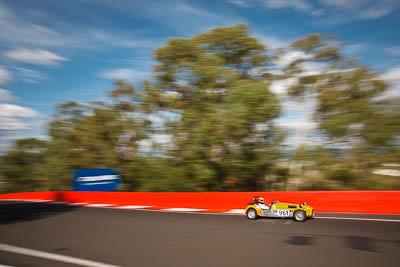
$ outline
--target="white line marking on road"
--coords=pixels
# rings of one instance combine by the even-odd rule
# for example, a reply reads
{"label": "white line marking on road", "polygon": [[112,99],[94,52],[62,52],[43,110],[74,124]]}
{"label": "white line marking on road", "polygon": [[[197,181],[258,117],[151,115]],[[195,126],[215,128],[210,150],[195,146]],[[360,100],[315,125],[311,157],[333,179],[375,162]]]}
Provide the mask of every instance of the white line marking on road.
{"label": "white line marking on road", "polygon": [[203,209],[187,208],[169,208],[165,209],[161,209],[164,211],[181,212],[195,212],[204,211],[208,209]]}
{"label": "white line marking on road", "polygon": [[4,244],[0,243],[0,250],[13,253],[20,254],[52,260],[57,261],[83,266],[94,267],[117,267],[117,265],[112,265],[98,262],[89,260],[82,259],[69,256],[62,255],[30,249],[19,247]]}
{"label": "white line marking on road", "polygon": [[148,208],[153,206],[146,206],[132,205],[128,205],[126,206],[118,206],[114,208],[123,209],[143,209]]}
{"label": "white line marking on road", "polygon": [[317,216],[316,219],[329,219],[346,220],[352,220],[369,221],[375,221],[392,222],[400,222],[400,220],[392,219],[386,219],[368,218],[359,218],[341,217],[323,217]]}
{"label": "white line marking on road", "polygon": [[230,214],[239,214],[244,215],[245,209],[234,209],[230,210],[223,213]]}
{"label": "white line marking on road", "polygon": [[[211,215],[226,215],[230,216],[231,215],[236,216],[240,214],[231,214],[211,212],[192,212],[188,211],[186,212],[179,212],[177,213],[186,214],[195,214],[202,215],[200,214]],[[155,212],[168,213],[173,213],[170,211],[161,210],[153,209],[137,209],[141,211]]]}
{"label": "white line marking on road", "polygon": [[[352,220],[357,220],[376,221],[397,222],[400,222],[400,220],[391,219],[387,219],[359,218],[355,218],[335,217],[321,217],[317,216],[319,217],[313,217],[316,219],[336,219],[341,220],[339,219]],[[186,212],[182,212],[180,213],[195,214],[214,215],[224,215],[241,216],[245,216],[244,214],[244,210],[242,210],[243,212],[241,213],[228,213],[231,211],[221,213],[213,212],[192,212],[188,211]],[[143,211],[158,212],[165,212],[165,210],[147,209],[143,209]],[[268,221],[266,222],[271,222],[269,221]],[[239,210],[240,212],[240,209],[238,209]]]}

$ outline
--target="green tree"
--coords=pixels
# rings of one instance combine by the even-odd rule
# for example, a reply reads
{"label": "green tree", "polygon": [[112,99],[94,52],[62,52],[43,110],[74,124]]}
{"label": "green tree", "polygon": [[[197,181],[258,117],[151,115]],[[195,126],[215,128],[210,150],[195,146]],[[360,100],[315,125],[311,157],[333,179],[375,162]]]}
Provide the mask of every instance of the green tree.
{"label": "green tree", "polygon": [[255,38],[249,36],[247,25],[240,24],[232,27],[220,28],[187,39],[179,38],[170,39],[167,45],[155,50],[155,59],[159,62],[155,67],[155,82],[145,84],[145,104],[148,110],[153,113],[167,112],[177,115],[178,119],[167,121],[165,132],[171,135],[173,144],[168,155],[184,163],[191,169],[190,178],[193,190],[252,190],[263,189],[264,177],[272,161],[278,154],[279,135],[274,127],[272,120],[280,115],[280,106],[277,97],[268,89],[269,85],[268,80],[255,74],[257,69],[268,65],[268,59],[265,47]]}
{"label": "green tree", "polygon": [[125,163],[134,160],[137,155],[139,141],[146,138],[145,128],[146,120],[136,114],[136,106],[134,102],[137,97],[134,87],[122,81],[116,81],[114,90],[110,91],[110,96],[112,103],[95,102],[87,104],[83,104],[74,102],[68,102],[58,106],[58,111],[49,125],[49,133],[51,140],[48,150],[49,157],[46,162],[53,188],[60,189],[68,189],[70,184],[71,174],[74,169],[97,168],[116,168],[123,172]]}
{"label": "green tree", "polygon": [[[400,119],[399,101],[383,98],[388,86],[386,82],[380,79],[379,73],[373,71],[357,62],[344,56],[337,42],[328,37],[316,34],[312,34],[293,42],[288,50],[299,52],[303,55],[286,66],[284,78],[288,77],[295,77],[298,82],[290,88],[288,94],[299,100],[305,97],[314,97],[317,101],[317,107],[314,113],[314,119],[318,124],[319,133],[327,138],[328,143],[323,144],[331,149],[331,160],[323,165],[319,164],[319,168],[329,180],[341,182],[345,188],[363,188],[369,184],[377,186],[369,181],[362,181],[368,179],[372,170],[390,158],[394,158],[399,149]],[[305,70],[311,65],[319,66],[320,70],[311,74]],[[313,151],[310,155],[316,163],[320,162],[318,154]],[[338,157],[333,151],[340,149],[343,155]]]}
{"label": "green tree", "polygon": [[[272,177],[285,188],[291,188],[291,170],[302,162],[308,166],[296,174],[296,189],[351,189],[388,188],[393,182],[380,183],[369,178],[372,170],[384,162],[399,162],[400,107],[397,101],[381,98],[388,85],[379,78],[379,74],[349,58],[345,57],[335,39],[317,34],[309,35],[276,52],[268,50],[255,38],[251,37],[245,24],[230,27],[217,28],[190,38],[174,38],[154,51],[155,64],[152,79],[133,86],[125,81],[116,81],[106,102],[79,103],[71,101],[59,105],[48,126],[49,140],[26,139],[17,141],[14,149],[1,157],[1,176],[9,185],[8,191],[39,190],[65,190],[70,188],[71,170],[86,168],[118,168],[123,176],[124,190],[136,191],[226,191],[265,190],[275,182],[265,183],[266,175]],[[275,80],[290,78],[298,82],[288,89],[288,97],[292,99],[315,98],[317,105],[313,118],[318,124],[317,133],[328,141],[316,147],[299,147],[291,156],[295,164],[281,160],[280,146],[285,137],[285,133],[274,125],[274,120],[281,115],[280,99],[268,89]],[[293,61],[282,67],[281,58],[294,56]],[[297,182],[310,174],[314,174],[307,185]],[[167,137],[164,143],[157,142],[160,133]],[[338,149],[345,152],[338,155]]]}
{"label": "green tree", "polygon": [[[400,114],[398,108],[390,107],[379,98],[387,88],[387,84],[379,78],[379,73],[371,71],[367,67],[345,57],[336,43],[326,37],[317,34],[313,34],[293,42],[290,48],[304,53],[303,58],[296,60],[289,65],[286,71],[298,79],[298,83],[289,89],[289,94],[297,97],[306,95],[315,94],[319,104],[315,113],[315,119],[319,124],[320,129],[335,143],[357,144],[358,148],[363,148],[363,152],[371,152],[379,148],[391,149],[398,146],[396,137],[400,131]],[[303,71],[306,64],[320,64],[321,68],[319,73],[310,75]]]}
{"label": "green tree", "polygon": [[42,169],[42,165],[46,159],[46,152],[48,148],[48,142],[32,138],[20,139],[15,142],[15,149],[4,155],[1,159],[1,171],[7,185],[5,191],[13,192],[16,191],[35,191],[46,190],[48,189],[46,170]]}

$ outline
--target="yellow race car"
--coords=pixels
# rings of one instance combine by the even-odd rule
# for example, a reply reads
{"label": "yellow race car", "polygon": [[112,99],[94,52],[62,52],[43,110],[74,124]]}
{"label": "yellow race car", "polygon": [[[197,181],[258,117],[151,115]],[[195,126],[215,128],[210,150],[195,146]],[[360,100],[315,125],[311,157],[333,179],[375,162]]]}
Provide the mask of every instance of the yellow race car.
{"label": "yellow race car", "polygon": [[263,198],[258,196],[254,196],[252,202],[248,204],[247,208],[245,209],[245,213],[248,219],[253,220],[257,219],[259,217],[265,217],[288,218],[292,218],[296,221],[300,222],[304,222],[308,218],[314,217],[314,209],[305,202],[300,204],[284,203],[277,201],[272,201],[269,206],[265,203]]}

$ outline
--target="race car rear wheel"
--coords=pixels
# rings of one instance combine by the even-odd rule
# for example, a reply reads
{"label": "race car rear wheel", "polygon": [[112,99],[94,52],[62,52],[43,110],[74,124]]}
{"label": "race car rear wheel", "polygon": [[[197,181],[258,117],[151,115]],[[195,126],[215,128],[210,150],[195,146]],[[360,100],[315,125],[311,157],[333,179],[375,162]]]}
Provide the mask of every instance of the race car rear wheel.
{"label": "race car rear wheel", "polygon": [[293,217],[295,221],[300,222],[304,222],[307,218],[306,212],[302,210],[296,210],[294,213]]}
{"label": "race car rear wheel", "polygon": [[253,208],[251,208],[247,210],[247,218],[251,220],[253,220],[257,219],[258,216],[256,210]]}

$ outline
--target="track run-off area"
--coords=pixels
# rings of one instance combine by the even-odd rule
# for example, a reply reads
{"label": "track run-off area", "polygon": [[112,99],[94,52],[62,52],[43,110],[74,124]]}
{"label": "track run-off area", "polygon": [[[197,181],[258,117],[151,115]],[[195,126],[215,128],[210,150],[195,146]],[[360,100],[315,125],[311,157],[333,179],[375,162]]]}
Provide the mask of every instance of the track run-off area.
{"label": "track run-off area", "polygon": [[91,207],[44,202],[34,203],[30,202],[0,201],[0,266],[184,266],[250,266],[254,265],[287,266],[398,266],[400,247],[400,216],[392,215],[317,214],[315,219],[310,219],[303,223],[297,223],[290,219],[260,219],[253,221],[248,220],[245,215],[196,213],[184,211],[170,211],[136,210],[101,207]]}

